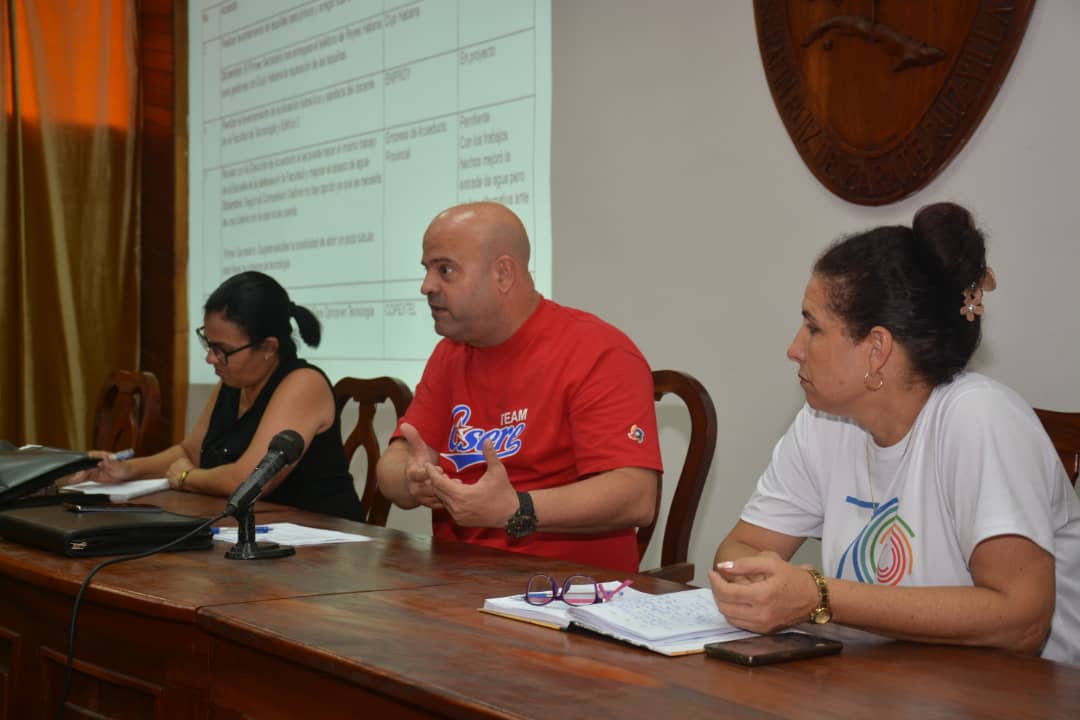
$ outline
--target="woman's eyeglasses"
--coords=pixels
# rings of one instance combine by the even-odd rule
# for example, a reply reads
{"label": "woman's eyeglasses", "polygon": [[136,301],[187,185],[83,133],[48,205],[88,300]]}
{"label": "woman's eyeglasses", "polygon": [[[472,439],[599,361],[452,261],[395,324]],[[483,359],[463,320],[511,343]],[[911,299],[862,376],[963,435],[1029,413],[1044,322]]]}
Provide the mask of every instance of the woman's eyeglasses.
{"label": "woman's eyeglasses", "polygon": [[212,353],[217,362],[227,366],[229,356],[251,347],[256,343],[249,343],[240,347],[228,350],[218,343],[209,342],[205,334],[205,326],[196,329],[195,333],[204,350]]}
{"label": "woman's eyeglasses", "polygon": [[524,600],[529,604],[539,606],[546,605],[557,599],[571,605],[590,605],[610,601],[623,589],[633,583],[629,580],[623,581],[614,590],[608,591],[593,577],[581,575],[569,576],[561,586],[551,575],[538,574],[530,578]]}

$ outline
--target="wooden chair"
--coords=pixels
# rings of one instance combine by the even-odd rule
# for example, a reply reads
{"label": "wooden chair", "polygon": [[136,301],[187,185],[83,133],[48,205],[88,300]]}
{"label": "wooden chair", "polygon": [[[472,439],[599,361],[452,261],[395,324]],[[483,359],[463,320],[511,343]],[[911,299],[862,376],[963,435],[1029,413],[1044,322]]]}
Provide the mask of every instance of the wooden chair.
{"label": "wooden chair", "polygon": [[100,392],[94,416],[93,447],[100,450],[115,451],[132,448],[138,456],[160,450],[157,446],[162,421],[161,408],[161,395],[158,380],[154,374],[146,371],[114,370],[107,377]]}
{"label": "wooden chair", "polygon": [[[668,514],[663,537],[660,568],[642,572],[648,575],[685,583],[691,581],[695,571],[693,563],[687,561],[688,550],[692,527],[712,461],[716,443],[717,427],[715,407],[708,392],[700,382],[688,374],[672,370],[656,370],[653,374],[656,402],[669,393],[676,395],[686,404],[691,420],[690,439]],[[639,557],[643,556],[652,537],[656,524],[655,519],[652,525],[640,528],[637,534]],[[660,492],[657,494],[657,515],[660,508]]]}
{"label": "wooden chair", "polygon": [[1080,413],[1069,413],[1046,410],[1035,408],[1037,414],[1059,455],[1071,482],[1075,487],[1080,471]]}
{"label": "wooden chair", "polygon": [[376,466],[381,454],[377,437],[374,428],[374,420],[377,404],[388,401],[392,402],[398,419],[402,417],[412,400],[412,392],[405,383],[395,378],[383,376],[371,379],[343,378],[334,385],[334,393],[339,417],[350,399],[356,401],[358,414],[357,422],[345,441],[346,458],[350,463],[357,448],[363,445],[367,459],[367,473],[361,503],[366,515],[366,522],[381,526],[386,524],[391,504],[377,489]]}

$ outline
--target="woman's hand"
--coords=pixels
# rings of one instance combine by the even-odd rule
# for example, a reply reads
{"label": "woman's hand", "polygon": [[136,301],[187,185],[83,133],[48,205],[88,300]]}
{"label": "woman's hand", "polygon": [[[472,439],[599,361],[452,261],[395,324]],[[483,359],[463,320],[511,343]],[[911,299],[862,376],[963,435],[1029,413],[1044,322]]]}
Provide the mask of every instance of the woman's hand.
{"label": "woman's hand", "polygon": [[[744,584],[748,584],[761,581],[766,580],[768,576],[764,574],[743,573],[737,574],[730,573],[727,568],[731,563],[718,563],[715,570],[720,573],[721,577],[729,583]],[[775,558],[781,562],[785,562],[783,557],[771,550],[763,550],[753,556],[760,557],[771,557]]]}
{"label": "woman's hand", "polygon": [[57,486],[64,486],[86,481],[92,481],[104,484],[117,484],[134,479],[135,473],[134,468],[126,461],[112,460],[113,454],[107,451],[92,450],[87,452],[88,456],[98,458],[102,461],[95,467],[77,472],[63,478],[56,482]]}
{"label": "woman's hand", "polygon": [[819,595],[815,581],[806,570],[783,560],[774,552],[764,552],[759,554],[719,564],[719,572],[715,569],[709,570],[709,578],[717,606],[730,623],[740,628],[760,633],[769,633],[807,621],[812,610],[817,606]]}

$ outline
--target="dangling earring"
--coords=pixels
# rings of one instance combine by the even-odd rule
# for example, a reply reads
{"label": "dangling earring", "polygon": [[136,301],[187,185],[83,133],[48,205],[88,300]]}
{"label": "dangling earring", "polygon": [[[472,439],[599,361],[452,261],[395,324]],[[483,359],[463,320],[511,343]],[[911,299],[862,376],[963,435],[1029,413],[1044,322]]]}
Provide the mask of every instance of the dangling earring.
{"label": "dangling earring", "polygon": [[885,381],[883,375],[879,375],[880,381],[875,387],[870,384],[870,371],[868,370],[864,375],[864,385],[869,391],[875,392],[879,390],[883,387]]}

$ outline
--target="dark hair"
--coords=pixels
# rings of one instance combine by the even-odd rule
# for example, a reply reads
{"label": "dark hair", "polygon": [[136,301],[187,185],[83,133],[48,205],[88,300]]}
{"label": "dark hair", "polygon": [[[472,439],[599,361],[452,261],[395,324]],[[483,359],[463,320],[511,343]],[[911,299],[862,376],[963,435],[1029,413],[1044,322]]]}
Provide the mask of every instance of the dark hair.
{"label": "dark hair", "polygon": [[273,337],[278,339],[280,356],[284,359],[296,358],[297,348],[293,339],[290,318],[295,318],[301,338],[308,346],[317,347],[321,338],[321,324],[311,311],[290,301],[287,291],[276,280],[258,271],[247,271],[228,278],[210,295],[204,306],[204,312],[221,312],[226,319],[243,329],[253,344],[258,345],[268,338]]}
{"label": "dark hair", "polygon": [[884,226],[844,238],[831,245],[814,264],[814,272],[826,280],[830,310],[842,320],[850,337],[861,342],[877,324],[888,329],[907,352],[915,373],[933,386],[949,381],[966,366],[980,341],[981,317],[969,321],[960,313],[965,289],[980,281],[986,268],[984,237],[965,208],[952,203],[937,203],[918,210],[911,229],[903,226]]}

